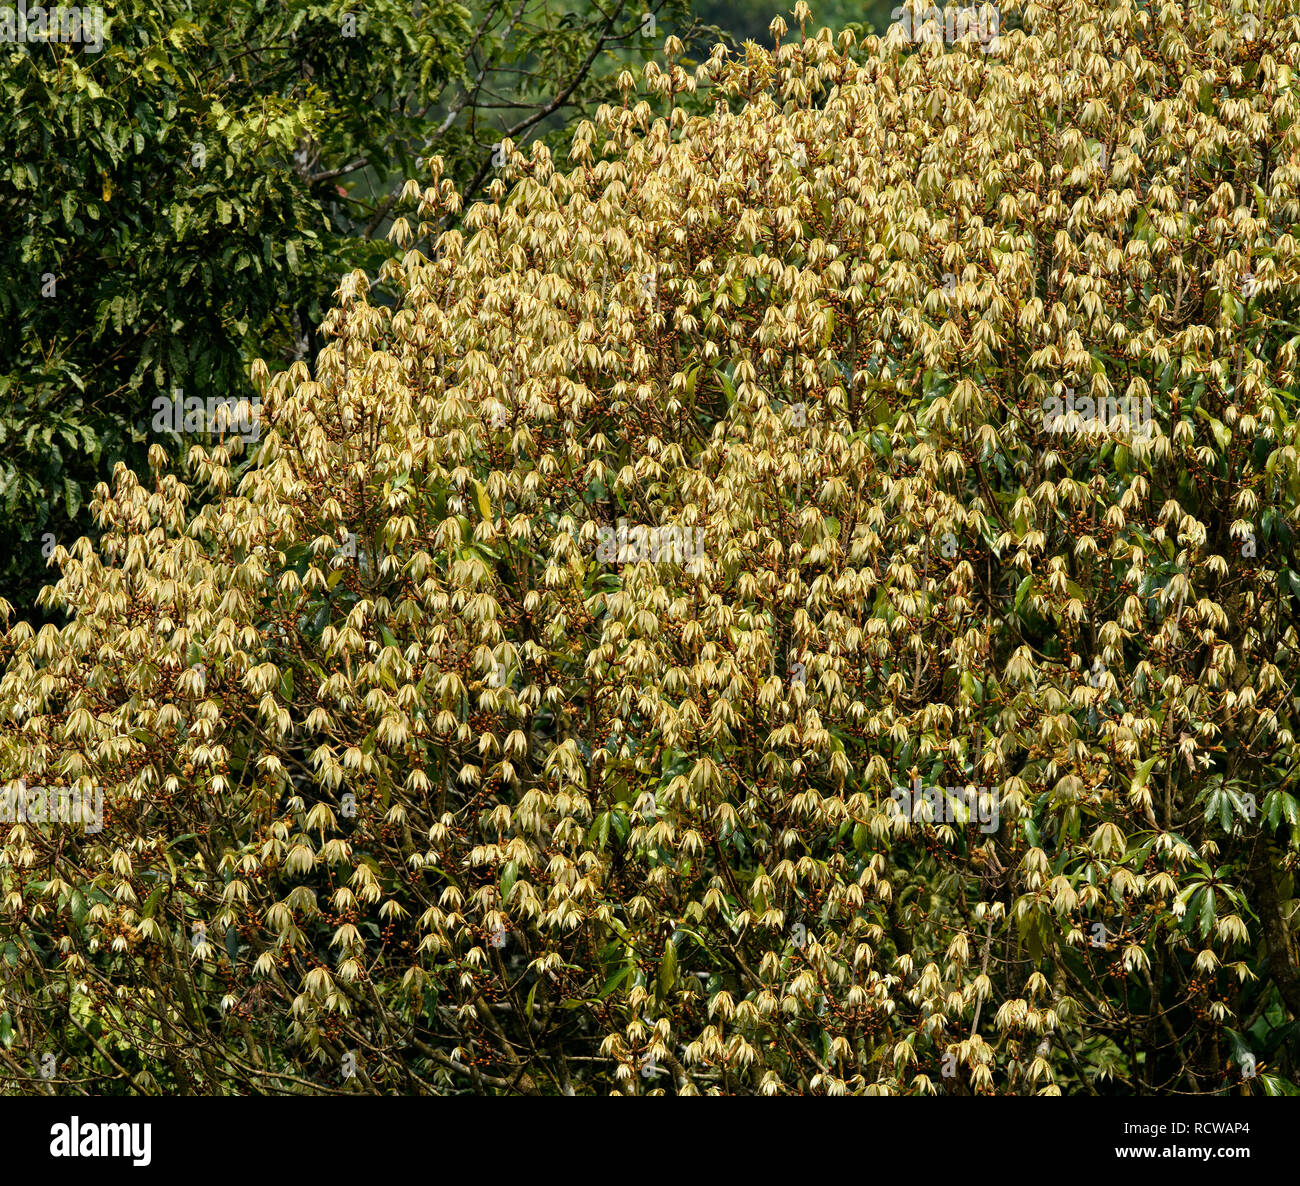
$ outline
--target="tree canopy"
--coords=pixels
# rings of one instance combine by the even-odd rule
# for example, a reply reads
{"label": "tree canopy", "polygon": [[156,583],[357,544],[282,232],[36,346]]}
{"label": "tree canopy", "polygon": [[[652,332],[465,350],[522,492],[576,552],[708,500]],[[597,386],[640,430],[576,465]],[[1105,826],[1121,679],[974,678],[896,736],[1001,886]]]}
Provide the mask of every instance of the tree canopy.
{"label": "tree canopy", "polygon": [[102,795],[102,826],[0,822],[0,1082],[8,1092],[54,1082],[144,1093],[215,1091],[772,1094],[1296,1093],[1300,980],[1296,952],[1297,499],[1297,17],[1278,9],[1259,23],[1219,4],[1008,0],[994,39],[816,32],[802,0],[773,42],[684,67],[678,39],[575,131],[566,163],[541,142],[519,152],[466,211],[440,157],[408,184],[390,235],[401,256],[344,278],[311,361],[251,368],[263,430],[194,447],[178,467],[156,443],[140,475],[120,464],[92,500],[100,538],[54,551],[60,579],[41,596],[68,624],[12,624],[2,644],[0,777]]}

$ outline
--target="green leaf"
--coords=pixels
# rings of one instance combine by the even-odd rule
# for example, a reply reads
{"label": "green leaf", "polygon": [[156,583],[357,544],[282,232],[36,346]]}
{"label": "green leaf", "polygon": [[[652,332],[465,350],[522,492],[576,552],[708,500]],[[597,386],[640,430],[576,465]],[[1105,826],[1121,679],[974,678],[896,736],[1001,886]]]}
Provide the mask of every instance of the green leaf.
{"label": "green leaf", "polygon": [[633,970],[632,966],[625,966],[609,977],[597,994],[597,1000],[604,1000],[626,979]]}
{"label": "green leaf", "polygon": [[158,884],[150,894],[144,905],[142,913],[144,918],[152,918],[162,897],[165,886],[164,884]]}
{"label": "green leaf", "polygon": [[1130,797],[1145,788],[1151,772],[1155,764],[1158,760],[1158,756],[1153,756],[1138,765],[1130,785]]}
{"label": "green leaf", "polygon": [[664,951],[660,961],[656,983],[656,1000],[661,1004],[676,982],[677,964],[676,950],[670,936],[665,942]]}

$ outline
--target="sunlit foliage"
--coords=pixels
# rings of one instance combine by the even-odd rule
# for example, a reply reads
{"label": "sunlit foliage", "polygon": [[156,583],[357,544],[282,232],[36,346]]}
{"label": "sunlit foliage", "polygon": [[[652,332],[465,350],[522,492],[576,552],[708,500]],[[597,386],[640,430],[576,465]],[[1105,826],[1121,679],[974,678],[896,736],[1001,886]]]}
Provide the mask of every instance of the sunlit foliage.
{"label": "sunlit foliage", "polygon": [[[57,552],[69,626],[10,629],[0,690],[4,778],[103,787],[104,829],[0,824],[0,1086],[18,1092],[50,1083],[122,1091],[886,1093],[1294,1092],[1300,988],[1296,957],[1297,448],[1297,19],[1276,5],[1252,26],[1235,5],[1007,3],[996,45],[874,39],[774,28],[778,48],[682,69],[676,42],[575,136],[567,170],[537,144],[434,247],[343,283],[314,365],[253,374],[264,397],[262,441],[243,476],[242,444],[194,452],[179,476],[156,448],[147,481],[120,468],[95,501],[103,544]],[[602,527],[699,530],[699,559],[599,559]],[[403,248],[459,203],[436,160],[392,233]],[[1149,432],[1093,416],[1084,399],[1151,407]],[[970,810],[932,794],[907,818],[897,787],[974,788]],[[677,99],[699,88],[717,101],[708,117],[689,115]],[[224,495],[193,514],[190,489]]]}

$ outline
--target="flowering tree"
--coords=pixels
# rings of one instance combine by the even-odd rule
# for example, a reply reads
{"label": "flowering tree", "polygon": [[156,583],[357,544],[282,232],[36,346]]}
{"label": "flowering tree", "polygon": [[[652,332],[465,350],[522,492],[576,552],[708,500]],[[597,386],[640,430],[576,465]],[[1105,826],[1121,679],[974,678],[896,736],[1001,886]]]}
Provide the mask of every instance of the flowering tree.
{"label": "flowering tree", "polygon": [[[205,1090],[622,1093],[1294,1093],[1297,1070],[1295,629],[1297,181],[1296,16],[1251,25],[1223,6],[1010,2],[1001,9],[997,42],[817,36],[773,22],[777,48],[682,68],[679,42],[575,134],[568,171],[535,144],[451,230],[381,269],[382,303],[363,272],[345,279],[316,357],[273,377],[256,363],[263,429],[250,465],[242,438],[194,449],[180,475],[156,446],[147,482],[121,467],[93,504],[103,538],[56,551],[69,625],[7,632],[0,775],[27,785],[103,789],[103,826],[29,819],[0,824],[0,1081],[5,1089]],[[422,240],[460,201],[436,159],[392,230],[399,247]],[[699,88],[714,111],[690,116],[681,99]]]}

